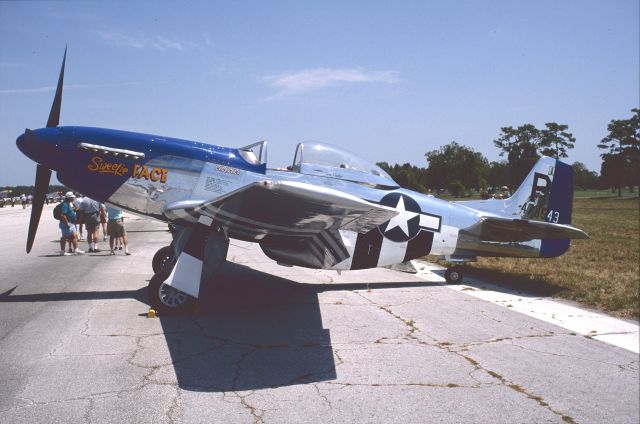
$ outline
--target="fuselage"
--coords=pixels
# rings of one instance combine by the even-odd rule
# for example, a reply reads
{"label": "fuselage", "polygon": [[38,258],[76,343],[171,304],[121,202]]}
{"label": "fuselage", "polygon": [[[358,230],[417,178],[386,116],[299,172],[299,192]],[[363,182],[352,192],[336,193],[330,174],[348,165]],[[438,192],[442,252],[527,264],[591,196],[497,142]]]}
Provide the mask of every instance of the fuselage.
{"label": "fuselage", "polygon": [[[101,202],[106,202],[135,213],[166,221],[165,207],[176,202],[206,202],[258,181],[297,181],[342,191],[371,202],[395,208],[400,214],[367,235],[340,230],[340,236],[349,254],[348,259],[331,267],[335,269],[358,269],[389,265],[430,254],[471,258],[478,255],[495,256],[537,256],[541,242],[489,244],[476,240],[462,240],[459,231],[477,224],[481,216],[478,210],[401,188],[394,184],[376,184],[350,179],[347,171],[344,175],[318,172],[304,173],[295,170],[267,169],[266,164],[248,160],[239,149],[224,147],[198,142],[154,135],[86,127],[59,127],[34,130],[35,137],[20,136],[16,144],[27,156],[47,168],[56,171],[58,179],[67,186]],[[249,235],[232,223],[222,223],[229,237],[260,242],[264,234]],[[367,249],[366,255],[359,253],[359,249]]]}

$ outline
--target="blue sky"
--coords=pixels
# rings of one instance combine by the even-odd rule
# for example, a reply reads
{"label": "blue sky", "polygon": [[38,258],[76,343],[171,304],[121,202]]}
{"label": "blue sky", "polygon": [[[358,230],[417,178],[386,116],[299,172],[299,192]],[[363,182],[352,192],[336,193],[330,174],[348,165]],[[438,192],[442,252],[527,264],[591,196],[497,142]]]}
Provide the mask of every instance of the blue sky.
{"label": "blue sky", "polygon": [[342,1],[81,2],[0,2],[0,185],[33,184],[35,166],[17,150],[14,139],[26,129],[45,126],[65,44],[69,46],[60,125],[94,126],[152,133],[236,147],[264,139],[269,142],[269,166],[290,164],[297,141],[317,140],[340,145],[371,160],[425,166],[424,153],[454,140],[483,153],[490,160],[497,160],[499,152],[492,143],[503,127],[531,123],[540,128],[550,121],[566,124],[578,140],[567,161],[580,161],[599,172],[600,158],[596,145],[605,135],[609,120],[631,117],[630,109],[639,105],[639,1],[541,1],[513,2]]}

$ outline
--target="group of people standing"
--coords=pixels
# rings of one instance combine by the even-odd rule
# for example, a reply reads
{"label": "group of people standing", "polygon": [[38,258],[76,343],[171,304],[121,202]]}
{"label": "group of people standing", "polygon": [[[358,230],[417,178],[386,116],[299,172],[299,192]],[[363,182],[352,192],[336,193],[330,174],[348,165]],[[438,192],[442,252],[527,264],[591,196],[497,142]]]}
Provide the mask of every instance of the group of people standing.
{"label": "group of people standing", "polygon": [[[78,241],[82,241],[82,226],[84,225],[86,229],[88,248],[88,253],[95,253],[100,252],[99,243],[100,239],[99,230],[101,225],[103,230],[103,241],[106,241],[106,235],[109,235],[110,254],[114,255],[118,242],[123,246],[125,255],[130,255],[128,247],[128,240],[124,224],[124,216],[122,210],[110,207],[105,207],[105,205],[87,197],[78,197],[72,192],[67,192],[58,214],[54,210],[54,217],[59,217],[59,227],[62,233],[60,241],[60,256],[84,254],[86,252],[78,248]],[[68,243],[68,250],[65,249]]]}

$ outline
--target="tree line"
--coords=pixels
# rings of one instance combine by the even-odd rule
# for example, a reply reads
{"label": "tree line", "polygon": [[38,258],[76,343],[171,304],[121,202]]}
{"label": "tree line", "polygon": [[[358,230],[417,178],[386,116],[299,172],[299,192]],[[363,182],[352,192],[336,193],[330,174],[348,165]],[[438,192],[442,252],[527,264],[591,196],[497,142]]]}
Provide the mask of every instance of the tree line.
{"label": "tree line", "polygon": [[[568,151],[574,147],[576,140],[566,125],[549,121],[542,130],[529,123],[514,127],[502,127],[500,133],[493,143],[499,149],[502,160],[489,162],[482,154],[454,141],[435,150],[424,153],[428,165],[425,169],[408,163],[391,165],[386,162],[379,162],[379,166],[389,173],[400,186],[422,192],[448,189],[451,194],[458,196],[470,190],[485,191],[491,187],[509,186],[513,190],[522,182],[537,160],[543,155],[559,159],[568,157]],[[606,151],[601,154],[602,161],[600,175],[588,169],[583,163],[574,162],[574,187],[580,189],[612,188],[617,189],[620,196],[623,187],[627,187],[631,190],[640,184],[640,112],[638,108],[630,110],[633,115],[630,119],[611,120],[608,127],[609,134],[596,146]]]}

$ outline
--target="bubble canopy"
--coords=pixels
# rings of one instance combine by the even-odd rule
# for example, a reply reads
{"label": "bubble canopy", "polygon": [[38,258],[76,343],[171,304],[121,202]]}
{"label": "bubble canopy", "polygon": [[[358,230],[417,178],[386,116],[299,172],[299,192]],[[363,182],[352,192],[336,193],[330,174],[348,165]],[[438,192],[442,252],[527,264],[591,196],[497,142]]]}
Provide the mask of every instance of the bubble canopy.
{"label": "bubble canopy", "polygon": [[303,142],[298,144],[294,158],[292,170],[304,174],[321,176],[351,181],[370,185],[394,188],[399,186],[387,173],[374,163],[364,159],[357,155],[341,148],[329,144],[316,142]]}

